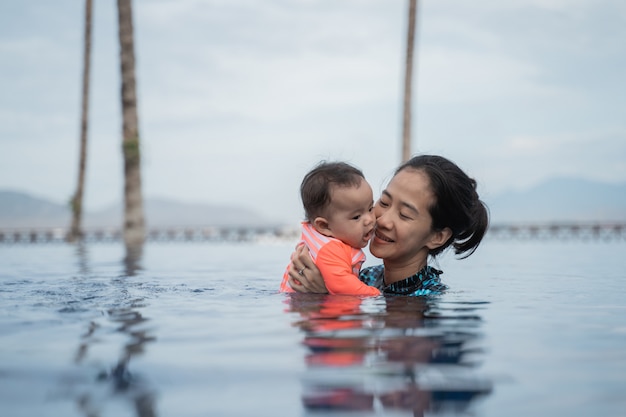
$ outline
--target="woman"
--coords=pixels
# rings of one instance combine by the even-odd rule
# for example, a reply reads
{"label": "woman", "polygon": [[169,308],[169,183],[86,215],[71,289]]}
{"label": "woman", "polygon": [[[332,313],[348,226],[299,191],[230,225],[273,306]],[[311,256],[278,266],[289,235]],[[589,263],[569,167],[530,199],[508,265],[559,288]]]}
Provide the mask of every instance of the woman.
{"label": "woman", "polygon": [[[470,256],[478,247],[488,227],[488,213],[485,204],[480,200],[476,190],[476,181],[469,177],[454,163],[440,156],[430,155],[420,155],[412,158],[398,168],[375,206],[376,228],[375,234],[370,243],[370,253],[383,260],[383,264],[361,270],[360,279],[367,284],[378,288],[383,294],[422,295],[438,294],[446,289],[438,277],[442,272],[426,264],[429,256],[435,257],[449,247],[453,247],[456,254],[464,258]],[[327,293],[322,276],[305,248],[299,246],[292,256],[292,261],[289,271],[289,284],[297,292]]]}

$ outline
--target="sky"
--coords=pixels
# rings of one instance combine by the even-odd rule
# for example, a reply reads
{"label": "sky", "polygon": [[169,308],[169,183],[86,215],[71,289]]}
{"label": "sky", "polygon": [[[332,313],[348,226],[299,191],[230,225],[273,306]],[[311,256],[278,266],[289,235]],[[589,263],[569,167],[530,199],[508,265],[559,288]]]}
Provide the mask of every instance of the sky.
{"label": "sky", "polygon": [[[408,0],[133,0],[133,5],[143,190],[144,197],[163,197],[193,203],[239,205],[252,208],[269,218],[291,222],[303,217],[298,190],[302,177],[321,160],[343,160],[361,168],[377,195],[401,160],[401,129]],[[436,153],[451,159],[477,180],[484,200],[507,190],[527,188],[553,177],[571,177],[618,183],[626,182],[626,2],[621,0],[419,0],[413,82],[413,153]],[[77,183],[84,18],[84,0],[31,0],[0,3],[0,189],[19,190],[63,204],[69,201]],[[94,0],[88,150],[85,201],[86,210],[101,209],[123,200],[119,50],[115,0]]]}

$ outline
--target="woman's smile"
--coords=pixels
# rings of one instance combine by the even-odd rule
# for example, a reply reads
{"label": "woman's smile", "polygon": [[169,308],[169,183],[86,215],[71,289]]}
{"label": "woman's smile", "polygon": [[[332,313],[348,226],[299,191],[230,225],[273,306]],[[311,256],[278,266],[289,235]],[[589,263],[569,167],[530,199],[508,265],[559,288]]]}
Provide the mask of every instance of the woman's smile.
{"label": "woman's smile", "polygon": [[375,230],[375,237],[385,242],[389,242],[391,243],[395,241],[387,237],[377,230]]}

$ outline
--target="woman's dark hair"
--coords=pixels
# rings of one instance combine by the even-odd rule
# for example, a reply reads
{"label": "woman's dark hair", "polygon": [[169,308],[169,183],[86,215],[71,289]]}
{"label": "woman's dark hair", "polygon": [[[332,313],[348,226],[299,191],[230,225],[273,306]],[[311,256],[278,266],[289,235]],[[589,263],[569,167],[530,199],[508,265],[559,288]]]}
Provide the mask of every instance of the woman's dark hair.
{"label": "woman's dark hair", "polygon": [[421,170],[429,177],[431,190],[436,199],[429,209],[432,220],[432,229],[438,231],[447,227],[451,229],[453,235],[443,245],[430,251],[430,255],[436,256],[452,244],[456,255],[465,255],[460,258],[467,258],[476,250],[485,234],[489,223],[488,208],[480,199],[476,191],[476,181],[471,178],[454,163],[444,157],[433,155],[420,155],[412,158],[400,166],[395,173],[409,169]]}
{"label": "woman's dark hair", "polygon": [[364,177],[363,173],[358,169],[344,162],[330,162],[322,161],[316,167],[306,174],[301,184],[300,192],[306,219],[312,221],[321,214],[330,202],[331,198],[331,186],[347,187],[352,186],[358,187]]}

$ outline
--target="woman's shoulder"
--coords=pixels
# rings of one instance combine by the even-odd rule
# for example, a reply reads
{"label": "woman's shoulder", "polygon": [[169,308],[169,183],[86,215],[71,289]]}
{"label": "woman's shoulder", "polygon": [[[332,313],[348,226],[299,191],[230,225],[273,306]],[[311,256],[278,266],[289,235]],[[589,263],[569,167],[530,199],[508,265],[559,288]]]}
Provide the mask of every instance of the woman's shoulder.
{"label": "woman's shoulder", "polygon": [[386,286],[384,284],[384,265],[377,265],[365,268],[361,271],[360,278],[366,284],[379,288],[384,294],[395,295],[421,296],[440,295],[449,288],[441,282],[440,276],[443,272],[431,266],[426,266],[415,274],[402,280]]}
{"label": "woman's shoulder", "polygon": [[439,295],[446,291],[448,287],[441,282],[440,276],[443,272],[442,271],[430,266],[426,266],[412,276],[392,284],[385,288],[383,292],[390,294],[417,296],[422,296]]}
{"label": "woman's shoulder", "polygon": [[360,280],[366,284],[372,286],[379,287],[379,284],[383,282],[384,276],[384,264],[370,266],[362,269],[359,275]]}

